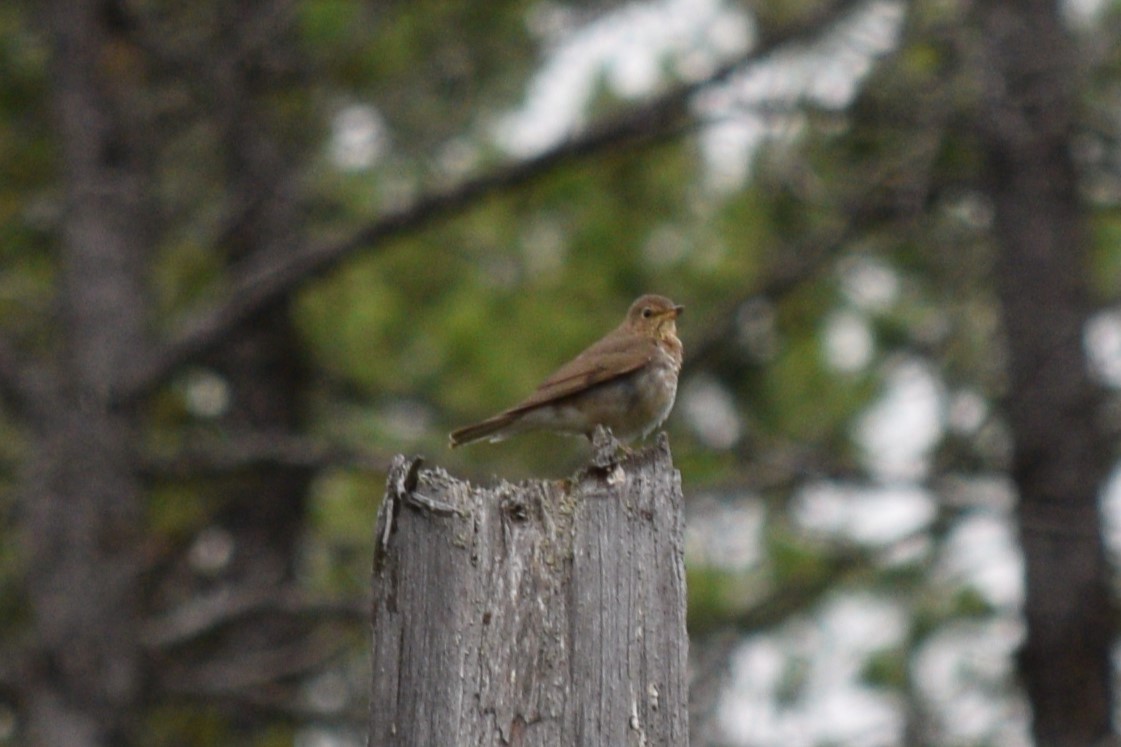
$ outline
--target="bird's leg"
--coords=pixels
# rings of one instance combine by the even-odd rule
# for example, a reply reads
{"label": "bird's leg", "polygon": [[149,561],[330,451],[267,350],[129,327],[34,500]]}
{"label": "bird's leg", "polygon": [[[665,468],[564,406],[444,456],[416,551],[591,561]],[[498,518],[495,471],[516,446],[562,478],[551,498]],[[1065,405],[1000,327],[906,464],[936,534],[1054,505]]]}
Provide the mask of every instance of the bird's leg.
{"label": "bird's leg", "polygon": [[589,437],[592,443],[593,451],[591,462],[592,466],[599,469],[606,469],[615,463],[617,453],[622,450],[629,455],[630,450],[616,439],[609,427],[597,425]]}

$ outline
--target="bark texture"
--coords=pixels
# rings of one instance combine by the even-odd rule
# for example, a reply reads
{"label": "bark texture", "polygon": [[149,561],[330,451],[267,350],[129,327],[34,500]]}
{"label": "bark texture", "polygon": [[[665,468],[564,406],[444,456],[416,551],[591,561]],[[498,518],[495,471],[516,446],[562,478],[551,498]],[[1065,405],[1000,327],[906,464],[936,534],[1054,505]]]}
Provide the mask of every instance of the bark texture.
{"label": "bark texture", "polygon": [[459,744],[464,745],[684,745],[688,744],[683,503],[679,480],[664,436],[655,446],[602,467],[592,466],[568,480],[480,488],[397,457],[380,514],[373,584],[373,670],[369,734],[371,745]]}
{"label": "bark texture", "polygon": [[40,383],[34,454],[22,486],[22,540],[30,562],[27,593],[38,645],[24,677],[27,744],[87,747],[127,743],[129,710],[142,693],[141,652],[138,643],[141,562],[137,554],[143,510],[140,483],[131,471],[133,430],[128,414],[112,411],[107,400],[117,371],[145,353],[147,302],[139,276],[144,250],[142,227],[144,158],[134,133],[140,122],[126,113],[128,100],[118,80],[107,72],[106,50],[117,47],[119,29],[91,5],[55,2],[43,6],[52,52],[52,109],[62,139],[63,183],[67,218],[59,242],[60,267],[58,315],[65,328],[56,357]]}
{"label": "bark texture", "polygon": [[987,190],[993,203],[998,254],[998,288],[1008,348],[1009,388],[1006,409],[1015,444],[1012,474],[1020,496],[1019,521],[1025,564],[1027,637],[1021,652],[1021,674],[1032,708],[1035,743],[1052,747],[1080,747],[1102,743],[1111,732],[1112,688],[1112,634],[1108,567],[1100,527],[1098,495],[1109,471],[1107,440],[1098,427],[1101,396],[1088,371],[1081,333],[1092,308],[1086,279],[1090,247],[1070,145],[1074,128],[1078,77],[1072,45],[1053,2],[1024,1],[979,3],[988,77],[979,123],[987,158]]}

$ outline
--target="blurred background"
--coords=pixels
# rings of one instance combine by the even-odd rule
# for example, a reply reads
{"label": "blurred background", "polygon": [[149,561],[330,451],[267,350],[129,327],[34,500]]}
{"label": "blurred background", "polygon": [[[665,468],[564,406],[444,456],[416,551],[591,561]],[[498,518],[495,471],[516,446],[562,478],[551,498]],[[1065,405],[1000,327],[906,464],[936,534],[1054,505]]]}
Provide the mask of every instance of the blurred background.
{"label": "blurred background", "polygon": [[390,456],[403,451],[477,481],[568,476],[588,455],[586,443],[545,434],[448,451],[447,432],[518,401],[552,370],[619,322],[635,296],[654,291],[682,304],[686,365],[668,430],[687,501],[692,744],[731,747],[1107,744],[1114,710],[1114,555],[1121,546],[1121,490],[1113,479],[1121,398],[1121,5],[1108,1],[649,0],[644,2],[391,0],[88,0],[8,0],[0,11],[0,745],[203,745],[333,747],[365,744],[367,612],[373,525]]}

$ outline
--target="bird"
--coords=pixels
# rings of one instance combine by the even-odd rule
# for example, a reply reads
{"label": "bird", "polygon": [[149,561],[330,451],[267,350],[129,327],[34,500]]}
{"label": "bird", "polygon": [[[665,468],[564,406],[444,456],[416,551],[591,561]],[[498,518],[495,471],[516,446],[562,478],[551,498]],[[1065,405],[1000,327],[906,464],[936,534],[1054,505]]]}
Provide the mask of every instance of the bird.
{"label": "bird", "polygon": [[584,350],[542,382],[532,394],[516,405],[480,422],[457,429],[450,434],[451,448],[482,440],[493,442],[524,432],[538,430],[592,437],[597,425],[609,428],[617,439],[626,442],[648,435],[665,421],[674,403],[683,356],[683,345],[677,335],[676,322],[685,309],[662,295],[646,294],[634,301],[620,325]]}

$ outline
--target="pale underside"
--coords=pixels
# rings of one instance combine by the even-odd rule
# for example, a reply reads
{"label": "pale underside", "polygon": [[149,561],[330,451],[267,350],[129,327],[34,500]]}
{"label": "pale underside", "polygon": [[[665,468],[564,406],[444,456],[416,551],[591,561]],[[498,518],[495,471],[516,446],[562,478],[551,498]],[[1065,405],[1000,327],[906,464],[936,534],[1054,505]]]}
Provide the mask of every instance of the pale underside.
{"label": "pale underside", "polygon": [[650,363],[623,375],[603,381],[579,392],[579,404],[575,404],[573,395],[541,400],[535,396],[507,413],[515,416],[514,420],[486,440],[493,442],[521,432],[539,429],[578,435],[590,435],[597,424],[609,427],[617,438],[627,441],[646,436],[664,422],[674,404],[677,380],[677,367],[666,352],[652,344]]}
{"label": "pale underside", "polygon": [[[525,431],[540,430],[591,436],[597,425],[607,426],[621,441],[647,436],[665,420],[673,406],[681,360],[681,344],[675,333],[674,319],[681,310],[663,297],[643,296],[632,306],[627,321],[575,357],[542,383],[530,396],[513,407],[481,422],[459,429],[451,434],[452,446],[483,440],[494,442]],[[650,309],[664,307],[661,317],[650,318]]]}

